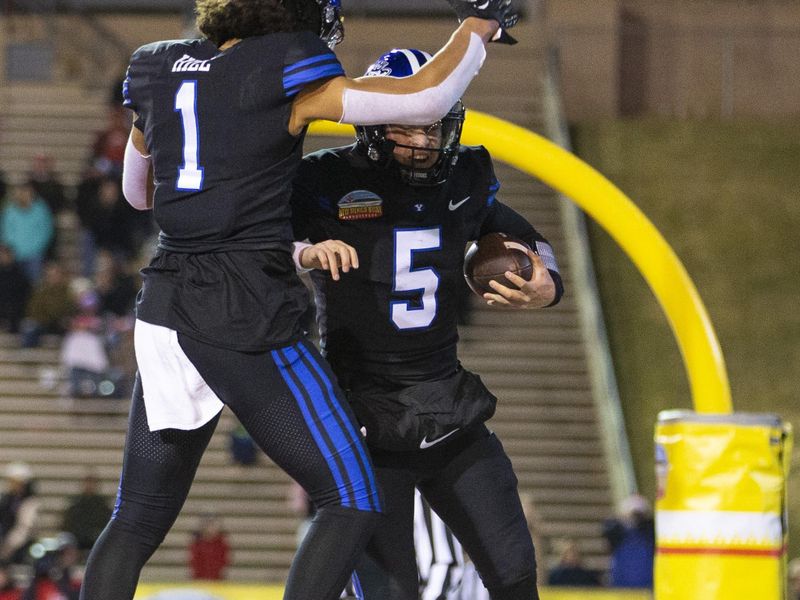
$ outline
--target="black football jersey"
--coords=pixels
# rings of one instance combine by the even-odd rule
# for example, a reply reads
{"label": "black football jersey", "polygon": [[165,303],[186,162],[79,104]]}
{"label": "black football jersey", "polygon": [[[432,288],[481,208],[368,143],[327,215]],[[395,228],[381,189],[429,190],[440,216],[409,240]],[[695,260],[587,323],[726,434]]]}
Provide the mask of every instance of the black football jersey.
{"label": "black football jersey", "polygon": [[531,244],[546,241],[523,217],[496,199],[499,187],[488,152],[482,147],[460,147],[458,161],[446,183],[431,187],[409,186],[402,181],[396,168],[373,167],[354,145],[306,155],[296,177],[292,198],[293,222],[296,239],[317,242],[329,239],[340,239],[356,248],[361,268],[346,274],[336,283],[327,272],[317,271],[311,274],[317,290],[318,317],[325,353],[344,385],[352,386],[365,379],[401,385],[445,377],[453,373],[458,365],[456,352],[459,295],[464,291],[463,263],[466,244],[490,232],[506,232]]}
{"label": "black football jersey", "polygon": [[328,47],[312,32],[274,33],[247,38],[222,52],[208,40],[180,40],[152,43],[134,52],[123,88],[124,105],[137,113],[135,125],[142,131],[151,152],[155,178],[154,217],[162,231],[160,243],[163,248],[190,252],[287,247],[291,241],[289,199],[291,182],[302,153],[303,134],[294,138],[287,130],[292,100],[308,83],[343,74],[342,66]]}
{"label": "black football jersey", "polygon": [[291,258],[290,187],[302,155],[303,136],[291,136],[287,130],[293,98],[309,83],[343,74],[342,66],[326,45],[310,31],[250,37],[223,51],[206,40],[173,40],[146,45],[134,52],[123,88],[124,104],[138,115],[134,124],[142,131],[151,153],[155,179],[154,216],[162,231],[156,256],[142,272],[143,286],[137,301],[137,319],[167,327],[199,340],[242,351],[259,351],[289,345],[302,334],[301,318],[307,308],[307,291],[296,274]]}

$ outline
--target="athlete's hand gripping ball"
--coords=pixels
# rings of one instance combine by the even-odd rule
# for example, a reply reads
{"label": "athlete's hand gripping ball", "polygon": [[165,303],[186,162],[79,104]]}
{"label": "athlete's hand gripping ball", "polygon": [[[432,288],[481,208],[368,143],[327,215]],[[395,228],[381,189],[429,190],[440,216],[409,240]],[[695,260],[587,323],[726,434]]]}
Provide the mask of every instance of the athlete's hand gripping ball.
{"label": "athlete's hand gripping ball", "polygon": [[507,30],[515,26],[520,16],[510,0],[448,0],[449,4],[453,7],[459,20],[462,21],[469,17],[476,17],[481,19],[494,20],[500,23],[501,28],[492,40],[499,43],[514,44],[518,41],[508,34]]}
{"label": "athlete's hand gripping ball", "polygon": [[515,273],[508,271],[504,274],[506,280],[519,289],[515,289],[504,285],[494,280],[489,282],[489,286],[493,289],[495,293],[485,293],[483,297],[489,305],[498,304],[514,308],[541,308],[549,305],[555,297],[555,285],[551,276],[541,257],[528,248],[527,252],[533,267],[533,275],[527,280]]}

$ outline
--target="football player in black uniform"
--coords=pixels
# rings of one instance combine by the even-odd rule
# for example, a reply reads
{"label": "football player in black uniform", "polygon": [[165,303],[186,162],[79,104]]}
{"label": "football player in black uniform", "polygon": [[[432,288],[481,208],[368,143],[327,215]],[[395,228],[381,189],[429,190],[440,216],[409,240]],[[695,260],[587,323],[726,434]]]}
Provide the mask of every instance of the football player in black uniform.
{"label": "football player in black uniform", "polygon": [[[297,240],[339,240],[355,250],[359,266],[335,282],[318,271],[312,273],[317,301],[323,350],[365,431],[378,481],[384,492],[385,516],[367,548],[368,555],[383,568],[387,589],[364,589],[367,600],[416,600],[419,583],[412,539],[415,485],[464,546],[494,600],[530,600],[537,597],[534,549],[518,494],[516,476],[499,440],[483,423],[493,413],[496,400],[476,375],[462,368],[457,357],[457,309],[466,244],[490,232],[505,232],[529,243],[534,270],[530,281],[506,274],[517,289],[496,285],[485,301],[520,308],[539,308],[557,304],[563,291],[552,247],[523,217],[496,199],[499,185],[487,150],[458,144],[465,111],[459,101],[443,119],[425,127],[403,127],[395,125],[356,126],[357,143],[347,147],[319,151],[306,157],[298,172],[292,194],[293,224]],[[382,56],[366,73],[379,79],[412,76],[431,56],[417,50],[397,49]]]}
{"label": "football player in black uniform", "polygon": [[[162,541],[183,505],[199,462],[224,405],[228,405],[261,448],[308,491],[319,511],[293,564],[284,594],[286,599],[321,600],[337,598],[382,509],[372,466],[351,412],[328,366],[304,337],[300,323],[307,304],[306,292],[293,267],[289,199],[292,178],[300,161],[306,126],[317,117],[348,122],[422,122],[441,117],[482,65],[485,43],[516,21],[508,0],[488,0],[479,6],[470,0],[450,0],[462,23],[427,71],[403,82],[348,79],[331,48],[343,37],[339,0],[197,0],[198,25],[205,39],[164,41],[143,46],[133,53],[123,91],[124,105],[136,113],[124,164],[123,185],[128,202],[140,209],[152,208],[161,231],[157,254],[143,273],[143,288],[138,299],[135,338],[138,369],[119,491],[113,516],[90,555],[81,596],[84,600],[131,600],[142,567]],[[303,264],[317,267],[348,261],[347,251],[335,244],[322,244],[304,252]]]}

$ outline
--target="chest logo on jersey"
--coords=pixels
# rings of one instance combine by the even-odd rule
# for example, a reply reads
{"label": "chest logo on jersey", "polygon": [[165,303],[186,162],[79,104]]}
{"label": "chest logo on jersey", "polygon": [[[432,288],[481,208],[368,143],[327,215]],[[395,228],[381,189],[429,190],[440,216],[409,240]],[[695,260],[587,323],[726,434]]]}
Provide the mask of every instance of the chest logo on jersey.
{"label": "chest logo on jersey", "polygon": [[211,63],[209,60],[202,60],[196,59],[186,54],[185,54],[173,64],[172,72],[206,72],[210,71]]}
{"label": "chest logo on jersey", "polygon": [[374,193],[366,190],[354,190],[345,195],[337,202],[338,212],[338,219],[347,221],[380,218],[383,214],[383,200]]}

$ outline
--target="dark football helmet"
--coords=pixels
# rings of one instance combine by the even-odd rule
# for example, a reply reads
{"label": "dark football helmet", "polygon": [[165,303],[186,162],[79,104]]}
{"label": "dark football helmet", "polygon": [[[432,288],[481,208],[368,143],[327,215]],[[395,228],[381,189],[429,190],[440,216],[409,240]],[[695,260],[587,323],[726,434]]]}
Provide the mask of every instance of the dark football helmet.
{"label": "dark football helmet", "polygon": [[[412,185],[437,185],[445,182],[458,158],[458,151],[465,112],[463,103],[459,100],[442,120],[430,126],[441,126],[441,141],[438,148],[424,148],[400,144],[386,137],[386,125],[356,126],[356,135],[359,148],[364,152],[370,161],[380,166],[397,168],[405,181]],[[406,77],[416,73],[432,56],[426,52],[414,49],[393,49],[383,55],[367,69],[365,76]],[[397,147],[406,148],[412,151],[412,157],[414,150],[439,153],[433,165],[424,168],[415,166],[413,159],[411,166],[401,164],[393,159],[393,150]]]}
{"label": "dark football helmet", "polygon": [[344,29],[341,11],[341,0],[283,0],[284,6],[294,11],[298,22],[305,28],[319,33],[320,37],[331,49],[344,39]]}

